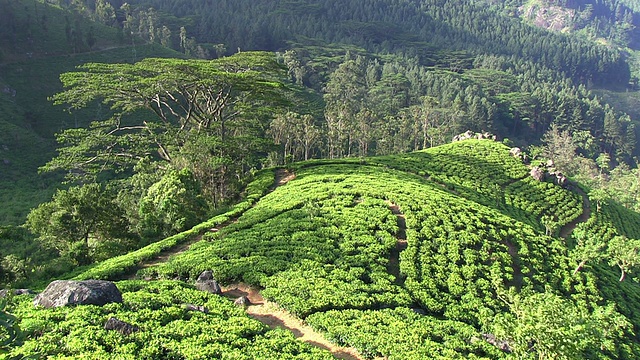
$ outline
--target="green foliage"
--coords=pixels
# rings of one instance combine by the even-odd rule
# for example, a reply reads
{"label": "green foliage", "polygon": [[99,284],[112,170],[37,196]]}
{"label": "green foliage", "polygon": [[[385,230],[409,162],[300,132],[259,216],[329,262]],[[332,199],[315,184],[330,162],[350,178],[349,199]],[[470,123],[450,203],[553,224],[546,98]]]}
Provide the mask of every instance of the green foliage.
{"label": "green foliage", "polygon": [[[536,287],[549,282],[560,285],[568,265],[562,258],[562,244],[542,236],[535,229],[477,203],[466,202],[421,178],[394,170],[362,165],[350,160],[344,164],[313,166],[318,163],[303,163],[296,173],[297,179],[263,198],[233,224],[211,237],[211,242],[201,242],[165,264],[144,270],[147,275],[171,278],[177,276],[193,278],[206,269],[212,269],[217,279],[224,283],[243,281],[267,287],[263,294],[301,316],[332,308],[376,308],[384,304],[402,305],[410,303],[409,299],[393,286],[385,268],[394,244],[393,237],[398,230],[395,218],[391,215],[387,201],[397,204],[407,218],[408,249],[401,253],[401,272],[407,277],[405,286],[413,299],[431,312],[443,314],[449,318],[474,323],[496,311],[501,305],[491,296],[493,279],[525,287]],[[469,141],[444,148],[477,155],[478,163],[465,162],[465,171],[445,171],[464,162],[452,154],[445,156],[445,150],[433,148],[441,153],[439,157],[428,152],[405,155],[403,161],[396,157],[373,158],[365,161],[403,169],[413,166],[432,171],[432,178],[444,178],[461,182],[474,177],[487,187],[492,180],[508,183],[510,178],[525,173],[524,166],[509,156],[506,146],[488,141]],[[484,151],[493,154],[490,158],[496,161],[493,169],[479,160]],[[389,295],[376,295],[386,287]],[[541,191],[533,186],[528,192]],[[551,248],[555,256],[548,256]],[[544,195],[537,202],[543,203]]]}
{"label": "green foliage", "polygon": [[21,283],[31,278],[37,277],[42,270],[46,267],[46,263],[56,256],[55,252],[46,250],[26,229],[12,226],[2,226],[0,229],[0,251],[1,256],[0,261],[0,287]]}
{"label": "green foliage", "polygon": [[604,251],[607,245],[608,244],[602,240],[584,232],[583,228],[577,228],[573,231],[572,236],[576,241],[575,247],[573,249],[572,256],[577,263],[578,263],[574,271],[574,275],[588,262],[592,261],[596,262],[605,256]]}
{"label": "green foliage", "polygon": [[630,272],[640,264],[640,240],[634,239],[629,239],[623,236],[615,236],[607,243],[607,255],[609,259],[609,264],[613,266],[618,266],[621,272],[620,281],[625,279],[626,274]]}
{"label": "green foliage", "polygon": [[[222,284],[241,281],[264,287],[263,296],[305,319],[340,344],[357,347],[366,357],[385,356],[392,358],[455,358],[460,357],[499,358],[505,355],[480,338],[480,329],[498,316],[506,316],[504,303],[497,299],[502,287],[511,287],[526,294],[553,288],[561,306],[571,306],[566,313],[592,320],[587,325],[611,331],[582,338],[572,351],[579,357],[607,348],[602,358],[633,358],[638,349],[627,330],[626,320],[606,303],[637,292],[608,283],[610,272],[602,273],[597,262],[575,276],[571,274],[576,265],[565,242],[545,234],[537,216],[549,216],[565,225],[581,214],[582,204],[578,195],[553,184],[528,180],[526,167],[509,155],[507,146],[490,141],[470,140],[401,156],[306,162],[292,165],[296,178],[262,198],[234,222],[166,263],[143,270],[145,276],[195,278],[202,270],[211,269]],[[397,205],[406,222],[407,249],[399,255],[400,278],[395,278],[388,268],[394,260],[392,253],[401,230],[397,216],[390,211],[391,204]],[[490,190],[497,184],[507,190],[501,194],[507,201],[496,202]],[[619,310],[635,323],[634,304],[625,304]],[[564,340],[544,339],[555,352]],[[408,306],[416,306],[426,317],[413,314]],[[580,334],[579,326],[569,324],[570,331]],[[479,179],[474,187],[469,187],[473,178]],[[439,331],[456,335],[441,337]],[[498,340],[510,339],[507,335],[499,335]],[[472,201],[462,198],[466,193]],[[603,213],[611,213],[606,206]]]}
{"label": "green foliage", "polygon": [[152,238],[160,235],[164,237],[183,231],[196,225],[202,218],[207,209],[207,205],[202,197],[199,186],[188,169],[180,171],[173,171],[164,175],[161,180],[152,185],[141,200],[139,209],[141,221],[139,225],[143,233]]}
{"label": "green foliage", "polygon": [[[248,317],[243,310],[233,305],[231,301],[222,297],[202,292],[180,282],[158,282],[129,281],[117,283],[125,301],[121,304],[111,304],[101,307],[91,305],[48,309],[37,309],[33,307],[31,296],[20,296],[13,299],[11,307],[19,319],[26,337],[24,345],[15,347],[8,353],[10,357],[48,357],[148,359],[172,358],[191,359],[231,358],[238,359],[330,359],[332,354],[296,340],[291,333],[283,330],[270,330],[258,321]],[[114,331],[104,330],[104,324],[112,316],[136,326],[138,330],[127,336]],[[205,307],[207,312],[186,310],[187,304]]]}
{"label": "green foliage", "polygon": [[[70,127],[87,126],[91,121],[109,116],[108,110],[96,103],[83,111],[75,111],[71,114],[61,107],[53,107],[47,98],[63,89],[58,75],[72,70],[78,65],[88,62],[132,62],[132,48],[117,48],[104,51],[65,56],[34,58],[27,61],[2,65],[2,74],[0,78],[0,90],[9,89],[10,93],[0,92],[0,184],[0,199],[4,205],[0,210],[0,224],[9,225],[19,225],[24,223],[29,210],[44,202],[48,201],[58,188],[63,175],[59,173],[38,175],[38,169],[56,155],[55,150],[54,133]],[[178,54],[158,46],[145,46],[135,47],[137,56],[174,56]]]}
{"label": "green foliage", "polygon": [[329,338],[341,345],[354,347],[367,359],[383,356],[389,359],[463,359],[496,359],[502,357],[501,351],[480,339],[481,333],[473,327],[461,322],[439,319],[435,317],[420,315],[408,308],[399,307],[394,309],[384,309],[376,311],[366,310],[332,310],[311,315],[305,320],[314,328],[325,332]]}
{"label": "green foliage", "polygon": [[54,196],[51,202],[42,204],[28,215],[27,225],[31,231],[38,235],[38,239],[46,246],[54,249],[64,256],[68,256],[81,265],[89,263],[92,258],[99,258],[105,254],[100,254],[100,249],[107,242],[119,242],[126,245],[128,236],[126,224],[121,209],[113,203],[99,184],[89,184],[80,186],[72,187],[67,190],[59,190]]}
{"label": "green foliage", "polygon": [[490,324],[491,329],[498,338],[509,339],[513,353],[519,358],[556,359],[584,359],[586,354],[594,354],[615,350],[615,340],[631,329],[630,324],[625,317],[618,313],[613,305],[602,307],[595,306],[590,312],[553,293],[546,292],[529,295],[510,295],[506,301],[510,312],[497,315],[495,320]]}
{"label": "green foliage", "polygon": [[21,334],[18,324],[17,318],[11,314],[6,312],[5,310],[7,302],[7,298],[2,298],[0,301],[0,354],[7,351],[9,349],[14,346],[19,345],[19,342]]}
{"label": "green foliage", "polygon": [[190,240],[215,227],[227,222],[232,219],[240,215],[251,207],[267,190],[274,183],[274,175],[273,170],[266,170],[254,175],[254,180],[247,186],[245,199],[234,206],[230,211],[214,217],[202,223],[195,226],[191,229],[164,239],[132,252],[103,261],[88,269],[83,269],[80,274],[75,275],[74,279],[78,280],[97,279],[114,279],[133,271],[145,261],[152,259],[164,251],[168,251]]}
{"label": "green foliage", "polygon": [[[59,55],[74,54],[116,45],[121,45],[117,35],[117,30],[106,26],[94,23],[87,18],[53,5],[51,1],[29,0],[19,0],[17,1],[4,1],[0,2],[1,21],[6,25],[0,31],[0,48],[5,52],[4,61],[13,61],[48,55]],[[88,45],[89,33],[93,35],[93,46]]]}
{"label": "green foliage", "polygon": [[[410,300],[405,292],[393,285],[393,278],[387,274],[385,256],[396,243],[390,233],[396,230],[395,218],[390,214],[387,203],[378,199],[355,200],[351,194],[344,198],[338,193],[334,196],[326,197],[327,190],[318,185],[309,193],[298,198],[287,197],[288,191],[295,191],[289,183],[263,198],[234,223],[195,245],[166,264],[146,269],[145,275],[168,277],[178,276],[195,278],[202,270],[212,269],[217,280],[226,283],[240,281],[268,286],[264,295],[288,307],[290,311],[303,316],[311,312],[334,307],[351,307],[366,308],[380,306],[384,304],[408,304]],[[310,179],[298,186],[306,187],[315,185],[317,180]],[[335,192],[332,181],[325,183]],[[331,212],[335,208],[340,212]]]}
{"label": "green foliage", "polygon": [[[506,204],[513,206],[513,210],[514,214],[526,222],[535,226],[538,224],[555,229],[557,229],[569,223],[582,214],[583,209],[582,198],[574,192],[568,190],[549,182],[539,182],[528,176],[527,178],[513,183],[507,186],[505,190],[506,196]],[[541,220],[546,216],[550,221],[545,225]]]}
{"label": "green foliage", "polygon": [[[382,356],[392,359],[452,358],[501,359],[509,356],[485,340],[494,335],[498,341],[507,341],[522,359],[531,356],[571,358],[633,359],[640,351],[630,326],[639,326],[640,293],[630,281],[618,282],[616,269],[594,260],[576,274],[572,273],[580,259],[581,234],[607,239],[636,231],[634,226],[624,224],[635,216],[622,207],[605,206],[574,231],[578,246],[570,251],[571,243],[546,234],[543,225],[536,217],[545,216],[566,224],[583,209],[578,195],[553,184],[529,180],[526,166],[508,154],[510,149],[499,143],[485,140],[469,140],[406,155],[358,159],[315,160],[289,165],[295,178],[267,193],[274,182],[274,170],[259,171],[245,191],[245,199],[231,210],[187,231],[121,257],[110,259],[74,276],[78,279],[118,279],[164,251],[192,240],[212,227],[218,228],[166,262],[140,270],[137,276],[193,279],[204,270],[212,270],[216,279],[223,284],[242,282],[263,288],[263,296],[302,318],[338,344],[356,347],[367,358]],[[155,295],[131,294],[131,289],[162,287],[163,281],[150,283],[120,282],[132,310],[124,319],[142,328],[154,328],[154,337],[169,333],[168,327],[182,329],[181,325],[173,321],[176,310],[166,303],[172,297],[183,299],[167,288],[152,291]],[[29,354],[34,336],[50,345],[43,352],[76,356],[59,351],[102,351],[94,340],[82,338],[70,345],[47,332],[30,315],[20,323],[29,335],[21,354]],[[210,321],[193,319],[181,336],[188,338],[202,331],[217,334]],[[164,340],[166,353],[188,357],[179,338]],[[101,339],[100,318],[81,327],[94,338]],[[150,352],[155,340],[145,337],[145,345],[122,345],[122,349],[145,349]],[[211,348],[225,348],[227,338],[208,339]],[[77,319],[97,319],[94,314],[78,313]],[[10,310],[22,318],[23,313],[20,306]],[[65,328],[52,326],[52,331],[66,333]],[[273,334],[276,345],[286,341]],[[143,335],[137,333],[128,338],[130,342]],[[185,284],[179,291],[190,295]],[[479,181],[471,188],[473,177]]]}
{"label": "green foliage", "polygon": [[105,103],[116,114],[108,120],[94,122],[89,128],[69,129],[59,134],[60,154],[43,168],[49,171],[60,169],[73,170],[72,175],[93,179],[100,173],[126,171],[142,160],[151,158],[156,167],[162,168],[161,162],[167,162],[177,169],[188,168],[202,187],[204,195],[212,198],[214,207],[218,207],[235,196],[239,179],[243,178],[249,169],[258,165],[260,154],[270,149],[269,142],[263,139],[264,129],[275,111],[288,103],[282,67],[277,64],[273,55],[265,52],[247,52],[211,61],[149,58],[133,64],[113,64],[95,63],[85,64],[76,71],[62,74],[61,79],[66,90],[53,96],[54,104],[67,104],[73,108],[84,108],[95,101]]}

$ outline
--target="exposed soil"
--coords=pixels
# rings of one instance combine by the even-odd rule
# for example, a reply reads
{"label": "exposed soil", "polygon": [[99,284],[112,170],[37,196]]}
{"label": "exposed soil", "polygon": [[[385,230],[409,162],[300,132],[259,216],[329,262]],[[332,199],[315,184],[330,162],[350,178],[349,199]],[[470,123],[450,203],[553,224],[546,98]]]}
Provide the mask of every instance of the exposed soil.
{"label": "exposed soil", "polygon": [[407,248],[406,231],[406,219],[404,215],[400,210],[398,205],[389,202],[389,207],[392,212],[397,218],[398,232],[396,236],[397,241],[396,246],[392,249],[387,267],[388,272],[395,277],[395,284],[403,287],[405,278],[400,271],[400,253]]}
{"label": "exposed soil", "polygon": [[510,285],[520,288],[522,284],[522,280],[523,276],[521,270],[520,264],[519,263],[519,259],[518,250],[514,244],[507,240],[503,242],[507,247],[507,253],[511,256],[512,260],[512,266],[514,278]]}
{"label": "exposed soil", "polygon": [[272,192],[276,188],[280,186],[284,185],[288,182],[296,178],[296,177],[295,173],[290,173],[288,170],[284,169],[277,169],[275,173],[275,179],[274,184],[271,190]]}
{"label": "exposed soil", "polygon": [[579,223],[586,222],[590,218],[591,214],[591,205],[588,197],[586,193],[579,187],[575,186],[576,192],[582,197],[583,201],[583,210],[582,214],[571,222],[567,224],[560,229],[559,236],[565,240],[573,231]]}
{"label": "exposed soil", "polygon": [[[330,351],[337,359],[356,360],[364,360],[354,348],[340,347],[330,342],[322,335],[303,323],[300,319],[281,309],[274,303],[269,302],[264,299],[258,290],[245,284],[240,283],[223,287],[223,296],[234,299],[244,296],[248,298],[251,304],[247,307],[246,311],[249,316],[263,323],[271,328],[283,328],[291,331],[296,338],[309,344]],[[136,270],[153,266],[166,262],[170,257],[184,252],[194,243],[201,240],[201,235],[186,243],[164,252],[155,258],[140,265]],[[295,173],[291,173],[284,169],[278,169],[275,174],[275,180],[270,192],[296,178]],[[238,219],[232,219],[209,231],[216,232]],[[124,279],[135,279],[136,272],[127,275]],[[401,231],[404,235],[404,217],[403,217]]]}
{"label": "exposed soil", "polygon": [[[124,275],[117,280],[132,280],[137,279],[137,272],[142,269],[144,269],[164,263],[168,261],[171,257],[179,254],[183,252],[188,250],[190,246],[202,239],[202,235],[199,235],[182,244],[162,252],[152,259],[147,260],[138,265],[135,269]],[[209,232],[217,232],[221,228],[236,220],[237,219],[233,219],[222,224],[217,227],[210,229]]]}
{"label": "exposed soil", "polygon": [[230,285],[223,288],[223,295],[232,299],[244,296],[248,298],[251,303],[247,308],[246,311],[249,316],[263,323],[273,329],[278,328],[289,330],[293,333],[296,338],[309,344],[330,351],[337,359],[358,360],[364,359],[355,349],[338,346],[330,342],[322,335],[303,323],[300,319],[281,309],[274,303],[266,301],[260,294],[260,291],[245,284],[240,283]]}

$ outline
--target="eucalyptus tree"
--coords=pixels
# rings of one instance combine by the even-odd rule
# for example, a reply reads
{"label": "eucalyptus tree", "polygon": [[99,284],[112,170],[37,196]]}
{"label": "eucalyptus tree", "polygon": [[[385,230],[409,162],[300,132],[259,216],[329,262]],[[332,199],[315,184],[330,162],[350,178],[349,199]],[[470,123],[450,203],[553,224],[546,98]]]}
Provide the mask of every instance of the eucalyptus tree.
{"label": "eucalyptus tree", "polygon": [[356,141],[358,124],[356,119],[363,109],[366,92],[365,73],[366,67],[365,58],[358,56],[353,60],[348,53],[345,60],[330,76],[325,89],[324,99],[326,103],[325,114],[327,126],[327,134],[329,157],[333,158],[351,155],[353,145]]}

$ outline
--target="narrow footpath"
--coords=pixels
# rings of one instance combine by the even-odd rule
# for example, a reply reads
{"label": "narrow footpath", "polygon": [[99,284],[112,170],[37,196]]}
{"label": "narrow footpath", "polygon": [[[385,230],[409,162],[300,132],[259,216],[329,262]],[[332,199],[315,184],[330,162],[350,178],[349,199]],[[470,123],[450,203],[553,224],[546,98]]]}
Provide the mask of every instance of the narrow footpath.
{"label": "narrow footpath", "polygon": [[[154,266],[167,262],[172,257],[180,254],[188,250],[190,246],[202,239],[202,235],[199,235],[188,241],[175,247],[162,252],[152,259],[147,260],[141,263],[135,270],[121,278],[123,280],[132,280],[137,278],[137,272],[142,269],[148,268]],[[275,173],[274,184],[270,187],[269,192],[273,191],[277,188],[285,184],[289,181],[295,179],[295,173],[290,173],[284,169],[277,169]],[[219,231],[228,225],[237,221],[238,217],[236,217],[225,222],[209,230],[209,232],[217,232]]]}
{"label": "narrow footpath", "polygon": [[573,231],[577,226],[580,223],[586,222],[591,216],[591,205],[587,194],[579,187],[574,185],[576,192],[582,197],[583,203],[583,209],[582,214],[572,221],[561,228],[559,233],[559,237],[565,239],[570,236]]}
{"label": "narrow footpath", "polygon": [[395,277],[395,285],[404,286],[405,277],[400,273],[400,253],[406,249],[408,245],[406,237],[406,219],[404,214],[400,210],[398,205],[388,202],[390,210],[397,218],[398,231],[396,235],[396,246],[392,249],[387,267],[387,272]]}
{"label": "narrow footpath", "polygon": [[267,301],[263,298],[258,289],[253,288],[243,283],[239,283],[223,287],[223,295],[231,299],[235,299],[239,297],[245,296],[249,299],[250,305],[245,309],[248,315],[273,329],[279,328],[291,331],[297,339],[322,349],[330,351],[336,359],[355,360],[364,360],[355,348],[341,347],[336,345],[327,340],[322,334],[317,332],[309,326],[305,324],[297,317],[278,307],[276,303]]}

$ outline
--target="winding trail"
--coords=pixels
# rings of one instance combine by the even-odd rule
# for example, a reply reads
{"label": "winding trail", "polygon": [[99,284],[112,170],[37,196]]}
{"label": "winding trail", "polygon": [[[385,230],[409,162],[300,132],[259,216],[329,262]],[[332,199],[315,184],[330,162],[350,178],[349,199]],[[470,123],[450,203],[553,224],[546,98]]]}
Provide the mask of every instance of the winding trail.
{"label": "winding trail", "polygon": [[[117,280],[132,280],[137,278],[137,272],[142,269],[144,269],[167,262],[170,258],[186,251],[195,243],[201,240],[203,235],[199,235],[184,243],[162,252],[153,258],[145,261],[140,264],[133,270],[129,273],[124,275]],[[269,193],[273,191],[277,188],[285,184],[289,181],[295,179],[295,174],[291,173],[284,169],[277,169],[275,173],[274,181],[273,185],[269,188]],[[209,230],[208,232],[217,232],[219,231],[228,225],[236,222],[242,214],[237,217],[231,219]]]}
{"label": "winding trail", "polygon": [[262,297],[259,290],[242,283],[238,283],[223,287],[223,295],[231,299],[235,299],[242,296],[246,296],[249,300],[251,304],[246,308],[246,313],[251,317],[259,321],[273,329],[279,328],[291,331],[298,340],[305,342],[311,345],[331,352],[335,358],[349,360],[364,360],[354,348],[342,347],[336,345],[327,340],[322,334],[317,332],[309,326],[305,324],[297,317],[282,309],[275,303],[267,301]]}
{"label": "winding trail", "polygon": [[583,201],[583,209],[582,214],[572,221],[561,228],[559,233],[559,237],[565,239],[570,236],[570,235],[580,222],[581,223],[586,222],[590,218],[591,214],[591,205],[587,194],[579,187],[574,185],[577,193],[582,197]]}
{"label": "winding trail", "polygon": [[[228,285],[222,288],[222,295],[231,299],[236,299],[245,295],[249,300],[250,304],[245,310],[248,315],[273,329],[278,328],[290,330],[297,339],[311,345],[331,352],[335,358],[347,360],[365,360],[355,348],[341,347],[328,341],[322,334],[317,332],[298,318],[282,309],[275,303],[266,301],[261,294],[260,290],[242,283]],[[132,274],[128,274],[124,279],[135,279],[138,270],[167,262],[171,257],[188,250],[191,245],[201,240],[202,236],[198,236],[187,242],[167,251],[163,252],[156,257],[141,264]],[[269,188],[270,192],[294,179],[296,175],[284,169],[277,169],[275,175],[274,184]],[[237,221],[237,217],[209,230],[211,232],[219,231],[228,225]],[[404,224],[400,229],[404,233]]]}
{"label": "winding trail", "polygon": [[405,277],[400,273],[400,253],[406,249],[408,245],[406,237],[406,219],[404,214],[400,210],[399,206],[390,202],[388,202],[390,210],[397,218],[398,231],[396,235],[396,246],[392,249],[387,267],[388,272],[395,277],[395,285],[404,286]]}

